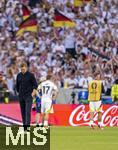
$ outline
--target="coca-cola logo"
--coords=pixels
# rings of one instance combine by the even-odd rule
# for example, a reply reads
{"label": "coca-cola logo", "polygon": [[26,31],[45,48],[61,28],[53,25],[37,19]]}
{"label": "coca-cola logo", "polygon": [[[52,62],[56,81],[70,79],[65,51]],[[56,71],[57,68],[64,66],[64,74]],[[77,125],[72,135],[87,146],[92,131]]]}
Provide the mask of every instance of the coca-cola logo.
{"label": "coca-cola logo", "polygon": [[[72,126],[76,126],[89,125],[90,117],[90,111],[86,111],[86,106],[84,105],[80,105],[78,106],[74,109],[70,115],[69,120],[69,124]],[[102,123],[105,126],[118,126],[118,105],[113,105],[109,107],[105,110],[103,110]],[[94,122],[96,126],[97,124],[98,115],[96,112],[94,116]]]}

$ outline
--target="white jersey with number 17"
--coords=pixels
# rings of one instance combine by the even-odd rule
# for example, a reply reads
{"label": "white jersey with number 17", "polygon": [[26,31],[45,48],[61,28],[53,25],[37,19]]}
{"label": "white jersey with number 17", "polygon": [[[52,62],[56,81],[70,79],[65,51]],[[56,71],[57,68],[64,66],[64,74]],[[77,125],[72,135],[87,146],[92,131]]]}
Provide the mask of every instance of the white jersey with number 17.
{"label": "white jersey with number 17", "polygon": [[38,90],[41,90],[42,96],[41,100],[42,98],[42,101],[52,101],[53,92],[56,91],[58,91],[57,87],[52,81],[48,80],[47,80],[43,82],[38,86]]}

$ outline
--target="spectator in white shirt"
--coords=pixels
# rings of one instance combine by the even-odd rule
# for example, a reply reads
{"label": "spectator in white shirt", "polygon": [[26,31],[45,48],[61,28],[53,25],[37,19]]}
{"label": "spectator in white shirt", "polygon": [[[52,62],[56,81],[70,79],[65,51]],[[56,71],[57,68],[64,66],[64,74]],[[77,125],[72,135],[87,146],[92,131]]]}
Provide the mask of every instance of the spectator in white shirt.
{"label": "spectator in white shirt", "polygon": [[64,45],[63,45],[61,40],[58,40],[56,43],[56,44],[53,49],[52,52],[57,54],[58,53],[63,55],[65,53],[65,49]]}
{"label": "spectator in white shirt", "polygon": [[72,56],[73,57],[75,57],[76,53],[75,48],[75,44],[76,40],[75,37],[74,32],[72,33],[71,31],[67,31],[69,32],[66,32],[66,34],[64,42],[66,50],[66,52],[70,53]]}
{"label": "spectator in white shirt", "polygon": [[91,78],[90,74],[88,70],[86,71],[84,71],[84,73],[80,79],[79,82],[79,87],[85,89],[89,88],[88,87],[88,83],[92,80],[92,76]]}

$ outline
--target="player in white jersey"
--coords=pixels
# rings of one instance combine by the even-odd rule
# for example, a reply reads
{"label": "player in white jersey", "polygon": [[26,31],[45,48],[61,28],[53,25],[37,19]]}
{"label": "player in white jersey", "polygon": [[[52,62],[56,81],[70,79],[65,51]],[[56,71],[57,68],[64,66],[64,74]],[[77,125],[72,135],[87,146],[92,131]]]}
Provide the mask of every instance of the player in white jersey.
{"label": "player in white jersey", "polygon": [[[38,92],[37,90],[35,97],[36,101],[36,127],[42,126],[42,122],[39,123],[39,121],[41,116],[40,112],[41,114],[41,91]],[[42,77],[41,76],[39,85],[44,81],[46,81],[46,77]]]}
{"label": "player in white jersey", "polygon": [[52,82],[52,76],[50,75],[48,75],[46,81],[43,81],[38,87],[38,91],[41,91],[42,96],[41,99],[41,111],[43,115],[44,127],[47,127],[48,125],[48,121],[49,115],[52,105],[52,99],[57,97],[58,90],[56,85]]}

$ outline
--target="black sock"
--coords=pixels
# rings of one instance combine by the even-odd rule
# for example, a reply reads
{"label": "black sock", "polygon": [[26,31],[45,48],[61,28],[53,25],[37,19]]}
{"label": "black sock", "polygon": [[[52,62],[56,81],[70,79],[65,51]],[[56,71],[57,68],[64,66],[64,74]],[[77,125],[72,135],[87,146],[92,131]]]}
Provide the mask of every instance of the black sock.
{"label": "black sock", "polygon": [[28,130],[27,129],[27,126],[26,125],[22,126],[24,127],[24,131]]}

